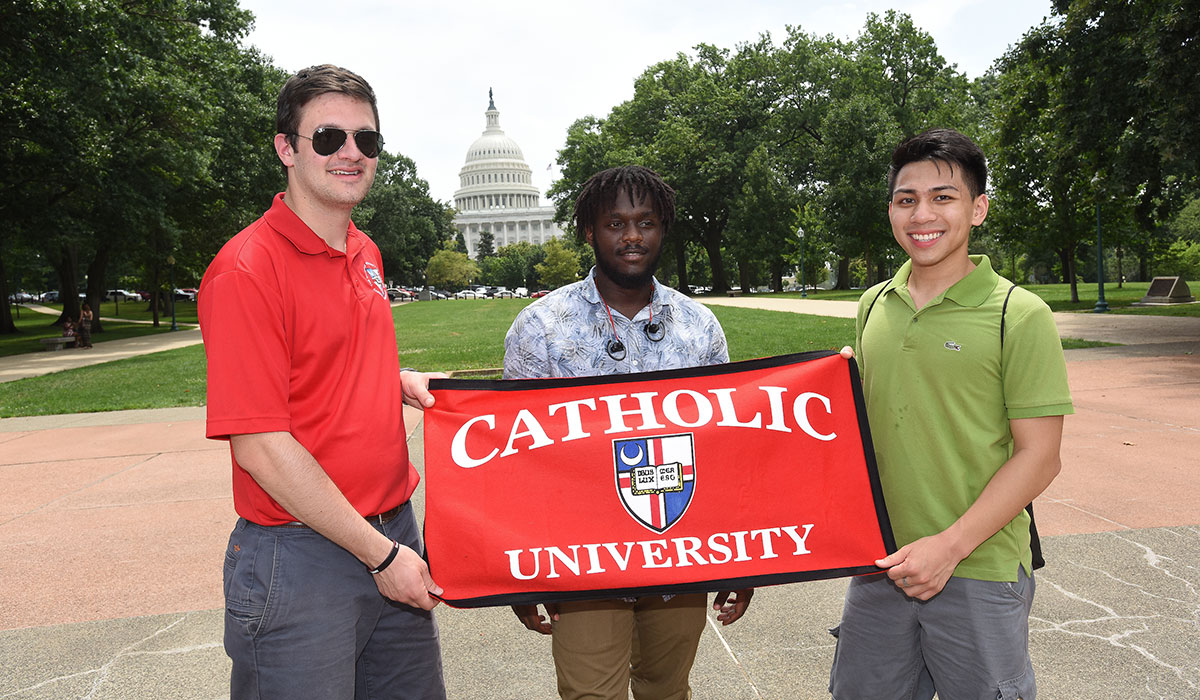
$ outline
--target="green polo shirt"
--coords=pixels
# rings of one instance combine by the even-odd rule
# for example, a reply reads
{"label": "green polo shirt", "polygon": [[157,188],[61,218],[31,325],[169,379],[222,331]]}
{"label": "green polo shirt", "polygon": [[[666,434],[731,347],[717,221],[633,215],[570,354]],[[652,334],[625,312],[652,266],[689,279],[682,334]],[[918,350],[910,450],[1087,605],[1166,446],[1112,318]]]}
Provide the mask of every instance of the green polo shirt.
{"label": "green polo shirt", "polygon": [[[970,256],[977,268],[918,311],[907,287],[912,262],[906,262],[893,279],[870,288],[859,301],[856,347],[870,427],[887,507],[898,547],[945,530],[968,509],[1013,451],[1009,419],[1073,414],[1061,344],[1050,309],[1035,295],[1022,288],[1013,289],[1005,312],[1003,350],[1001,346],[1001,312],[1012,283],[993,272],[987,256]],[[1024,511],[957,565],[954,575],[978,580],[1016,581],[1018,562],[1030,573],[1029,517]]]}

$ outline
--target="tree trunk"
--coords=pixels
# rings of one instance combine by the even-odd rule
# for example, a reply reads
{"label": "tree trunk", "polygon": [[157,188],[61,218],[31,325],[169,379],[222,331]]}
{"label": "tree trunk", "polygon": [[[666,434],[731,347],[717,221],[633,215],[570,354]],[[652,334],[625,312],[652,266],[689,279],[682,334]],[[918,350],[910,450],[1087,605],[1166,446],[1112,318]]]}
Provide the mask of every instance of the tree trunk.
{"label": "tree trunk", "polygon": [[1116,249],[1117,272],[1117,278],[1118,288],[1123,288],[1124,275],[1123,272],[1123,250],[1119,245]]}
{"label": "tree trunk", "polygon": [[848,257],[844,256],[838,259],[837,278],[834,289],[843,290],[850,290],[849,275],[849,269],[850,261]]}
{"label": "tree trunk", "polygon": [[60,281],[59,287],[60,293],[59,299],[63,306],[63,310],[60,316],[52,325],[59,325],[68,320],[74,322],[79,319],[80,311],[77,282],[75,274],[77,255],[73,246],[64,244],[59,251],[59,256],[54,265]]}
{"label": "tree trunk", "polygon": [[728,291],[729,287],[724,268],[721,250],[721,235],[705,234],[703,238],[703,244],[709,258],[712,282],[712,291],[716,293]]}
{"label": "tree trunk", "polygon": [[1064,275],[1069,281],[1071,293],[1071,303],[1079,303],[1078,288],[1075,267],[1075,261],[1072,253],[1072,249],[1066,248],[1061,248],[1057,250]]}
{"label": "tree trunk", "polygon": [[677,272],[678,284],[678,291],[685,294],[690,294],[686,262],[687,256],[686,251],[687,245],[687,241],[684,236],[680,235],[675,237],[674,244],[674,249]]}
{"label": "tree trunk", "polygon": [[10,304],[8,302],[9,293],[6,272],[3,261],[3,256],[0,256],[0,298],[3,302],[0,311],[0,334],[12,334],[17,332],[13,318]]}
{"label": "tree trunk", "polygon": [[99,314],[100,304],[105,295],[105,275],[109,253],[108,245],[103,245],[96,252],[88,266],[88,275],[86,297],[88,303],[93,311],[93,318],[91,324],[91,334],[103,333],[103,329]]}
{"label": "tree trunk", "polygon": [[783,281],[782,283],[784,265],[782,260],[777,258],[771,262],[771,285],[772,291],[778,293],[783,291]]}
{"label": "tree trunk", "polygon": [[749,263],[738,262],[737,266],[738,268],[739,286],[744,294],[752,292],[753,282],[750,270],[751,266]]}
{"label": "tree trunk", "polygon": [[159,309],[161,297],[161,289],[160,270],[157,262],[153,267],[151,278],[151,288],[150,309],[152,312],[152,324],[155,328],[159,327]]}

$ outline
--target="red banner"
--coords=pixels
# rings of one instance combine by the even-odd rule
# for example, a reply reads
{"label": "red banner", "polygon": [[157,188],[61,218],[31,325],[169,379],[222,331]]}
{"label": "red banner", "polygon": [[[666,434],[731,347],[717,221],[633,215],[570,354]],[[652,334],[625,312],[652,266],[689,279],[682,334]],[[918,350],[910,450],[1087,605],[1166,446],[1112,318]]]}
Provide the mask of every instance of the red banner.
{"label": "red banner", "polygon": [[895,550],[880,487],[855,363],[822,351],[675,371],[599,377],[505,381],[431,380],[436,405],[425,412],[426,549],[431,572],[448,604],[465,607],[732,589],[876,572],[873,561]]}

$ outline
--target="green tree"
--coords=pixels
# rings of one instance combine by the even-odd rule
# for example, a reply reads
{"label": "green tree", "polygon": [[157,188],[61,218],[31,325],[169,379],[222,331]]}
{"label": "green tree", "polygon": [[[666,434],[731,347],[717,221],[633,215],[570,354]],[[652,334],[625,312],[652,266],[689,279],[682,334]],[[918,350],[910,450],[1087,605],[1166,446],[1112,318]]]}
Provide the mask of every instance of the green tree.
{"label": "green tree", "polygon": [[488,230],[482,230],[480,234],[476,252],[476,259],[480,260],[496,255],[494,235]]}
{"label": "green tree", "polygon": [[444,242],[453,237],[452,213],[447,206],[430,198],[427,182],[417,177],[415,162],[402,155],[394,155],[385,151],[380,155],[375,182],[371,190],[355,213],[355,219],[363,231],[369,234],[380,248],[385,272],[389,278],[406,285],[422,285],[425,280],[424,273],[432,256],[443,247]]}
{"label": "green tree", "polygon": [[542,284],[546,287],[552,289],[571,283],[579,279],[579,257],[561,241],[557,239],[553,239],[542,245],[546,252],[544,261],[535,265],[535,270]]}
{"label": "green tree", "polygon": [[494,257],[488,258],[485,262],[484,280],[489,284],[500,285],[512,289],[523,286],[527,287],[534,286],[536,279],[535,266],[545,258],[545,252],[542,247],[528,242],[518,242],[500,248]]}
{"label": "green tree", "polygon": [[[80,267],[87,268],[87,297],[95,306],[106,287],[107,267],[115,255],[153,260],[156,267],[174,251],[186,273],[193,278],[203,272],[196,253],[179,249],[182,242],[201,241],[239,219],[252,199],[260,212],[266,196],[243,186],[260,178],[274,154],[238,159],[236,152],[248,131],[263,132],[257,143],[269,144],[271,125],[249,126],[261,111],[262,85],[278,76],[255,52],[242,49],[237,42],[248,31],[251,15],[228,2],[196,3],[179,0],[112,2],[51,0],[8,5],[0,11],[0,120],[21,136],[1,145],[0,212],[8,224],[0,242],[0,256],[6,255],[8,235],[37,243],[56,269],[66,318],[78,314],[77,292]],[[234,177],[232,162],[244,165],[246,177]]]}
{"label": "green tree", "polygon": [[435,287],[462,288],[480,277],[480,267],[465,254],[456,251],[443,248],[435,253],[430,259],[425,274],[426,282]]}

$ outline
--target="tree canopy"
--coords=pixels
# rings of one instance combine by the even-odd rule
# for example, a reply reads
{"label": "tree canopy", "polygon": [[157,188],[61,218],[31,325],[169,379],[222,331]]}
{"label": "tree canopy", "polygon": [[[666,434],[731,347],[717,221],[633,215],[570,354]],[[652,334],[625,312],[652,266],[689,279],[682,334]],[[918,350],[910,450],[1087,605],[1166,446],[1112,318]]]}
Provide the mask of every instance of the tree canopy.
{"label": "tree canopy", "polygon": [[[253,17],[233,0],[44,0],[5,4],[0,10],[0,120],[13,136],[0,142],[0,213],[7,224],[0,229],[0,296],[9,296],[8,270],[31,276],[52,268],[54,279],[34,279],[39,286],[57,283],[66,318],[78,315],[80,286],[94,308],[113,282],[113,267],[145,288],[162,294],[167,258],[173,258],[176,283],[194,285],[222,243],[261,214],[285,184],[272,145],[276,96],[287,75],[255,49],[240,46]],[[413,282],[443,238],[452,234],[447,207],[432,200],[409,158],[384,154],[375,191],[355,219],[378,240],[397,277]],[[0,314],[0,332],[15,332],[7,303]]]}

